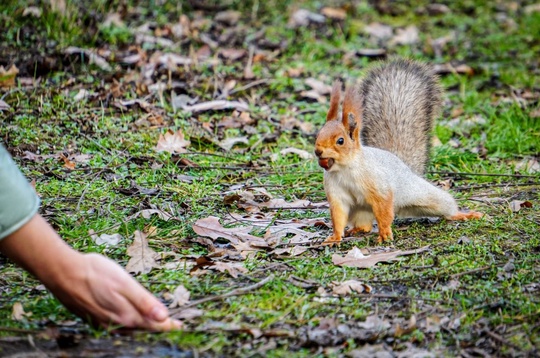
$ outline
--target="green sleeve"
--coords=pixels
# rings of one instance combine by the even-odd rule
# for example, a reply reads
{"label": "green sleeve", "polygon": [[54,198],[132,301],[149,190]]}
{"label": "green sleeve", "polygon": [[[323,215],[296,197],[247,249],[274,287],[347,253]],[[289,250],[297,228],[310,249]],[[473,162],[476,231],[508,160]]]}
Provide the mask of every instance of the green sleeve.
{"label": "green sleeve", "polygon": [[19,229],[35,215],[39,206],[39,199],[34,190],[20,171],[4,147],[0,143],[0,240]]}

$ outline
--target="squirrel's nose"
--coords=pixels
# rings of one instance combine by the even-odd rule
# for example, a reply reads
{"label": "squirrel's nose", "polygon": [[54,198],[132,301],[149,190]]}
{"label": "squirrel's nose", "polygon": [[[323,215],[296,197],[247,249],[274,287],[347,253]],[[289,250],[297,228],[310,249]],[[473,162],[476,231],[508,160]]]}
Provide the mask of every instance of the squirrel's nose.
{"label": "squirrel's nose", "polygon": [[318,149],[315,150],[315,154],[318,158],[319,157],[322,155],[322,150]]}

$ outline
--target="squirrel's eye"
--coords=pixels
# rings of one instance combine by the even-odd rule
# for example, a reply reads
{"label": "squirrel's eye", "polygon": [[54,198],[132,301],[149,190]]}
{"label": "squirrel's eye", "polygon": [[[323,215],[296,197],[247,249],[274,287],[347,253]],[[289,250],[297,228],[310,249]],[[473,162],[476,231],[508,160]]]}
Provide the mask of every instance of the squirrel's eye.
{"label": "squirrel's eye", "polygon": [[337,141],[338,146],[339,145],[343,145],[344,143],[344,139],[343,138],[339,138]]}

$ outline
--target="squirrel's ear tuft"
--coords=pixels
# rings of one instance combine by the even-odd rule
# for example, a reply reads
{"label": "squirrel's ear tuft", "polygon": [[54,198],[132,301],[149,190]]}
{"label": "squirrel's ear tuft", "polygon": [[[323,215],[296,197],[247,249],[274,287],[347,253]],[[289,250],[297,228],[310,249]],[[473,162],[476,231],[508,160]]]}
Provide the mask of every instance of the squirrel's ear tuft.
{"label": "squirrel's ear tuft", "polygon": [[341,97],[341,82],[338,80],[336,80],[333,85],[331,95],[330,103],[330,107],[327,116],[327,121],[336,120],[338,119],[339,104]]}
{"label": "squirrel's ear tuft", "polygon": [[344,98],[343,106],[342,121],[345,128],[348,129],[351,135],[357,135],[361,126],[362,112],[362,99],[356,87],[351,85],[347,87]]}

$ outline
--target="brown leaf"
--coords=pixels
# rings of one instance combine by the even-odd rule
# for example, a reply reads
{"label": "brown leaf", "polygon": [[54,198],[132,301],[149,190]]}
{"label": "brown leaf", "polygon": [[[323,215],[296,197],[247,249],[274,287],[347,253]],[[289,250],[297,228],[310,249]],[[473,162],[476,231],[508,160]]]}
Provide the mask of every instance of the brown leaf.
{"label": "brown leaf", "polygon": [[410,25],[404,29],[397,29],[397,33],[390,41],[390,45],[410,45],[419,42],[419,31],[417,27],[413,25]]}
{"label": "brown leaf", "polygon": [[137,230],[134,234],[134,240],[132,245],[127,250],[127,255],[131,257],[126,266],[126,270],[135,274],[140,273],[146,274],[151,271],[151,269],[158,266],[156,259],[160,257],[156,252],[149,247],[146,234]]}
{"label": "brown leaf", "polygon": [[215,240],[219,238],[223,238],[228,240],[233,244],[238,244],[241,242],[247,242],[258,247],[267,247],[268,245],[263,238],[257,237],[249,234],[253,228],[252,226],[229,228],[224,228],[219,222],[219,218],[212,216],[199,220],[191,226],[198,235],[210,237]]}
{"label": "brown leaf", "polygon": [[534,205],[529,201],[512,200],[514,201],[510,202],[510,208],[512,212],[518,212],[523,208],[530,208]]}
{"label": "brown leaf", "polygon": [[105,71],[110,71],[113,69],[108,62],[102,57],[98,55],[96,50],[87,49],[71,46],[64,50],[64,53],[69,54],[79,54],[83,55],[88,58],[90,64],[94,64],[101,69]]}
{"label": "brown leaf", "polygon": [[172,219],[177,219],[170,214],[162,210],[156,209],[144,209],[128,217],[128,221],[129,220],[133,219],[139,216],[141,216],[146,219],[150,219],[150,218],[153,214],[157,214],[160,219],[166,221],[168,221]]}
{"label": "brown leaf", "polygon": [[30,316],[31,314],[26,313],[23,308],[22,304],[20,302],[16,302],[13,304],[11,318],[16,321],[21,321],[26,317]]}
{"label": "brown leaf", "polygon": [[0,66],[0,88],[5,87],[11,87],[15,85],[15,78],[16,76],[19,72],[18,68],[14,65],[10,65],[12,66],[7,70],[2,66]]}
{"label": "brown leaf", "polygon": [[346,9],[340,8],[325,7],[321,9],[321,14],[331,19],[338,20],[345,20],[347,14],[345,10]]}
{"label": "brown leaf", "polygon": [[307,26],[311,23],[325,23],[325,18],[323,15],[312,12],[305,9],[299,9],[294,12],[289,19],[288,24],[291,27],[302,27]]}
{"label": "brown leaf", "polygon": [[186,305],[189,301],[190,297],[190,292],[182,285],[180,285],[174,290],[173,295],[173,302],[169,305],[169,309],[170,308],[178,307]]}
{"label": "brown leaf", "polygon": [[210,268],[215,269],[221,272],[227,272],[234,278],[236,278],[241,274],[247,273],[248,271],[243,265],[242,263],[223,262],[217,261],[215,261],[213,266],[210,266]]}
{"label": "brown leaf", "polygon": [[89,234],[92,239],[97,245],[116,246],[123,238],[120,234],[116,233],[111,235],[107,234],[102,234],[98,236],[98,235],[94,233],[94,230],[90,229]]}
{"label": "brown leaf", "polygon": [[376,39],[383,40],[385,40],[391,38],[393,34],[393,30],[391,26],[376,22],[374,22],[364,27],[364,31],[368,34]]}
{"label": "brown leaf", "polygon": [[247,52],[245,49],[240,49],[228,48],[226,49],[222,49],[219,51],[219,55],[225,59],[232,61],[236,61],[246,56]]}
{"label": "brown leaf", "polygon": [[165,135],[160,134],[158,142],[155,149],[158,152],[166,151],[172,154],[177,153],[187,153],[186,147],[190,145],[190,141],[185,140],[183,132],[179,129],[177,132],[173,132],[170,128]]}
{"label": "brown leaf", "polygon": [[332,282],[332,292],[337,295],[344,296],[354,293],[354,292],[359,293],[370,293],[372,289],[369,285],[363,283],[356,280],[348,280],[340,283],[338,282]]}
{"label": "brown leaf", "polygon": [[75,162],[72,161],[67,158],[64,154],[60,154],[59,158],[63,160],[64,164],[64,167],[70,170],[74,170],[76,165]]}
{"label": "brown leaf", "polygon": [[368,268],[373,266],[380,262],[388,262],[396,259],[400,256],[415,254],[427,251],[430,246],[426,246],[419,249],[403,251],[401,250],[390,252],[375,253],[368,256],[364,255],[356,246],[352,249],[343,257],[337,254],[332,255],[332,261],[335,265],[342,266],[362,268]]}
{"label": "brown leaf", "polygon": [[248,137],[243,136],[243,137],[226,138],[218,143],[219,146],[226,151],[230,151],[234,145],[239,144],[237,143],[249,144]]}
{"label": "brown leaf", "polygon": [[240,20],[241,16],[241,12],[232,10],[226,10],[228,11],[223,11],[219,12],[215,15],[214,20],[217,22],[223,23],[229,26],[233,26],[234,25]]}
{"label": "brown leaf", "polygon": [[66,0],[50,0],[50,3],[52,12],[57,12],[61,14],[61,15],[65,15],[66,13]]}

